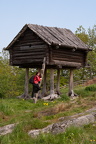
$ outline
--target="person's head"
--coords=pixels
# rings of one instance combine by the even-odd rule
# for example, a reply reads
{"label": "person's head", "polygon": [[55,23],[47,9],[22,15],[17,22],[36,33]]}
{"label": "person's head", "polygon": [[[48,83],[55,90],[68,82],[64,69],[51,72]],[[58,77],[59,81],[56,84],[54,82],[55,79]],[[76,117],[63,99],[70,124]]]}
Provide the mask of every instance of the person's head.
{"label": "person's head", "polygon": [[36,72],[36,75],[40,76],[40,72]]}

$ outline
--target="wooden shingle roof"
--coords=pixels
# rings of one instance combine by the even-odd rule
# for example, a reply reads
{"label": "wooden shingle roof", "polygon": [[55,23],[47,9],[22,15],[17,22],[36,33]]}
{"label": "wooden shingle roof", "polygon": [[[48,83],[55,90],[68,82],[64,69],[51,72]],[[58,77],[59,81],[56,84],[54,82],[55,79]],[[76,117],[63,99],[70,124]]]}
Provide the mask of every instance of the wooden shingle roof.
{"label": "wooden shingle roof", "polygon": [[63,28],[51,27],[37,25],[31,24],[26,24],[18,34],[13,40],[6,48],[6,50],[10,49],[10,48],[22,34],[23,33],[24,33],[27,28],[28,28],[34,32],[36,34],[49,45],[58,45],[62,47],[66,46],[67,47],[81,49],[88,50],[88,46],[75,35],[68,29]]}

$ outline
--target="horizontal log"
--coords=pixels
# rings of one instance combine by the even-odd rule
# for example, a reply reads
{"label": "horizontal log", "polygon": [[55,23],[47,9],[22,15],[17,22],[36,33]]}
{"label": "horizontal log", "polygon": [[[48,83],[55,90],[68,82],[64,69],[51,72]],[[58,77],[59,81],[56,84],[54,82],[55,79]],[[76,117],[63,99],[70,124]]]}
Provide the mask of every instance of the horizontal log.
{"label": "horizontal log", "polygon": [[21,45],[26,45],[26,44],[30,45],[30,44],[34,45],[35,43],[35,45],[42,44],[47,44],[43,42],[45,41],[43,41],[38,39],[29,38],[31,39],[28,39],[22,40],[17,43],[18,46],[18,44]]}
{"label": "horizontal log", "polygon": [[56,65],[68,66],[69,68],[69,66],[72,67],[72,66],[75,67],[80,67],[81,65],[81,63],[73,62],[61,61],[55,60],[52,62]]}
{"label": "horizontal log", "polygon": [[13,62],[11,63],[19,65],[22,64],[20,65],[27,64],[31,64],[34,63],[32,64],[39,63],[43,62],[43,59],[34,59],[36,60],[32,59],[30,61],[25,59],[26,60],[13,60]]}
{"label": "horizontal log", "polygon": [[52,48],[52,54],[58,54],[59,52],[59,54],[72,55],[81,56],[85,54],[84,52],[74,51],[76,52],[70,51],[72,50],[68,51],[63,49],[64,50],[53,50]]}
{"label": "horizontal log", "polygon": [[78,57],[66,56],[63,57],[59,56],[60,57],[55,56],[51,58],[54,59],[59,59],[60,60],[65,59],[69,61],[71,60],[75,60],[77,61],[80,60],[81,61],[85,58],[83,57]]}
{"label": "horizontal log", "polygon": [[74,55],[67,55],[69,54],[65,55],[67,54],[61,54],[57,53],[59,54],[55,54],[51,55],[55,58],[55,57],[58,58],[76,58],[74,59],[82,58],[80,59],[84,58],[84,55],[80,56]]}
{"label": "horizontal log", "polygon": [[46,49],[42,48],[34,48],[36,49],[23,50],[19,51],[21,50],[14,50],[12,53],[12,54],[17,53],[26,53],[37,52],[41,52],[45,51],[46,53]]}
{"label": "horizontal log", "polygon": [[[32,39],[31,42],[27,43],[29,42],[26,42],[26,45],[30,46],[29,45],[35,46],[33,45],[46,45],[44,42],[40,41],[39,41],[35,39],[34,42]],[[25,46],[25,43],[23,43],[19,46]]]}
{"label": "horizontal log", "polygon": [[26,39],[21,39],[20,41],[20,39],[16,41],[17,42],[13,45],[16,46],[20,45],[31,44],[29,43],[34,44],[38,44],[36,43],[43,44],[47,44],[45,42],[39,39],[35,38],[31,38],[33,37]]}
{"label": "horizontal log", "polygon": [[24,53],[14,53],[13,56],[14,58],[15,56],[19,57],[26,56],[24,57],[28,56],[31,56],[38,55],[36,56],[41,55],[45,55],[47,54],[43,51],[39,51],[41,52],[36,52]]}
{"label": "horizontal log", "polygon": [[28,41],[29,40],[25,41],[20,40],[22,41],[17,41],[14,45],[12,49],[17,49],[21,47],[19,46],[31,46],[42,45],[46,45],[46,47],[48,47],[47,44],[41,41],[36,40],[32,41],[34,40]]}
{"label": "horizontal log", "polygon": [[46,45],[35,45],[33,46],[20,46],[20,50],[28,50],[40,48],[46,48]]}
{"label": "horizontal log", "polygon": [[59,54],[72,55],[81,56],[85,54],[83,52],[79,52],[78,50],[78,52],[74,51],[76,52],[69,51],[65,50],[67,51],[63,50],[62,51],[60,50],[52,50],[52,54]]}
{"label": "horizontal log", "polygon": [[82,59],[82,61],[80,60],[76,61],[78,60],[72,59],[53,59],[53,62],[55,60],[60,61],[73,62],[79,63],[83,64],[84,63]]}
{"label": "horizontal log", "polygon": [[30,61],[32,59],[43,59],[44,57],[44,55],[36,55],[38,56],[35,55],[33,56],[27,56],[15,57],[11,58],[14,60],[24,60],[28,59]]}
{"label": "horizontal log", "polygon": [[54,58],[53,56],[52,60],[67,61],[72,62],[80,62],[80,63],[84,62],[84,59],[82,58],[78,58],[80,57],[76,58],[66,57],[61,58],[63,57],[60,58],[56,57]]}

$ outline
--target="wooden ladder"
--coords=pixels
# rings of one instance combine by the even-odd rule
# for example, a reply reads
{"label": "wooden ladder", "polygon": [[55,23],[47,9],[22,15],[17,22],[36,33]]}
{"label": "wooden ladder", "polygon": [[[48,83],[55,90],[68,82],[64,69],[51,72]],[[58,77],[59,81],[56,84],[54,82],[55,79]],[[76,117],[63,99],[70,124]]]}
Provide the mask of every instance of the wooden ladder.
{"label": "wooden ladder", "polygon": [[[41,86],[44,74],[46,65],[46,58],[45,56],[43,60],[42,69],[39,71],[41,72],[41,76],[42,80],[40,81],[39,86]],[[36,103],[37,102],[38,94],[37,92],[34,99],[34,103]]]}

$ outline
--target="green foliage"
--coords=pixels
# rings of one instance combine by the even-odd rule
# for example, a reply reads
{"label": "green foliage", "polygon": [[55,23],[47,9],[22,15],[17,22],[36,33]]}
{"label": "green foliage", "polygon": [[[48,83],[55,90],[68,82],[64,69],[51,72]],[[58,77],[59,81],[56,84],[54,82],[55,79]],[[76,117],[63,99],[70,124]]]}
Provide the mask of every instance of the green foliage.
{"label": "green foliage", "polygon": [[[24,75],[24,71],[22,68],[22,70],[17,67],[15,67],[9,66],[8,61],[6,63],[6,60],[2,58],[0,60],[0,97],[2,98],[7,97],[11,97],[20,95],[23,91]],[[20,77],[21,76],[23,77]]]}
{"label": "green foliage", "polygon": [[76,36],[78,36],[83,42],[87,44],[88,42],[88,38],[89,40],[88,35],[86,31],[83,27],[82,24],[81,27],[80,25],[78,29],[77,27],[77,30],[75,32]]}
{"label": "green foliage", "polygon": [[84,89],[87,91],[96,91],[96,85],[91,85],[89,86],[88,86]]}
{"label": "green foliage", "polygon": [[90,91],[86,91],[85,88],[83,88],[81,89],[75,90],[75,93],[84,98],[85,97],[86,97],[90,96],[91,92]]}
{"label": "green foliage", "polygon": [[[8,57],[8,53],[7,55],[4,51],[1,58],[0,56],[0,98],[4,98],[6,97],[10,98],[11,97],[15,97],[21,95],[23,92],[24,94],[24,90],[25,76],[25,69],[20,69],[20,68],[15,66],[15,67],[9,65]],[[34,74],[35,68],[33,72],[30,73],[33,74]],[[30,89],[32,89],[32,86],[30,86]]]}
{"label": "green foliage", "polygon": [[70,99],[68,95],[69,94],[64,93],[60,95],[61,98],[60,101],[64,100],[62,101],[69,101]]}
{"label": "green foliage", "polygon": [[90,27],[88,30],[88,34],[89,38],[88,45],[90,45],[93,49],[94,51],[96,47],[96,25],[94,25],[92,29]]}
{"label": "green foliage", "polygon": [[[89,52],[87,58],[87,65],[90,67],[87,67],[82,70],[83,69],[79,70],[79,73],[80,75],[77,74],[78,79],[80,80],[81,78],[84,79],[92,79],[96,74],[96,66],[95,68],[96,62],[96,25],[94,25],[93,28],[88,28],[87,32],[83,27],[84,26],[79,26],[75,32],[76,35],[85,43],[90,47],[88,48],[90,48],[94,51]],[[81,74],[80,72],[81,70]]]}

